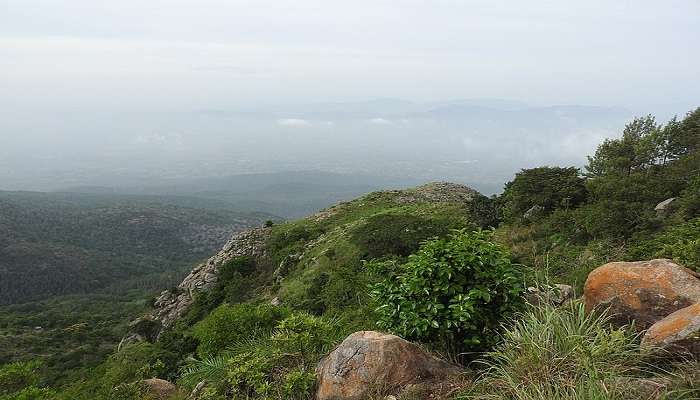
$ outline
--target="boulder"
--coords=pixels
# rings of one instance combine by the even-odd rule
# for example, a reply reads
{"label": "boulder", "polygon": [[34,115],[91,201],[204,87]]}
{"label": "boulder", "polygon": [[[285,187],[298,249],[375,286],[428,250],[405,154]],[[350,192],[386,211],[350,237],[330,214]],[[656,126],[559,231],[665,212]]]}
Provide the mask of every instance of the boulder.
{"label": "boulder", "polygon": [[207,382],[205,381],[200,381],[195,387],[190,394],[188,398],[190,400],[195,400],[199,398],[207,387]]}
{"label": "boulder", "polygon": [[155,378],[147,379],[141,381],[141,383],[148,394],[158,400],[166,400],[171,398],[177,394],[177,387],[172,383],[166,380]]}
{"label": "boulder", "polygon": [[696,303],[673,313],[657,322],[648,329],[642,340],[642,346],[659,350],[669,355],[690,356],[700,356],[700,303]]}
{"label": "boulder", "polygon": [[536,287],[528,287],[525,293],[525,300],[532,305],[549,304],[556,306],[560,306],[569,301],[574,299],[574,289],[570,285],[560,284],[556,284],[552,286]]}
{"label": "boulder", "polygon": [[410,384],[435,379],[443,378],[460,373],[461,369],[456,366],[432,356],[414,344],[394,335],[371,331],[360,331],[350,335],[334,350],[320,362],[316,369],[318,385],[316,400],[357,400],[366,398],[369,392],[378,385],[387,390],[395,390]]}
{"label": "boulder", "polygon": [[542,214],[544,210],[543,206],[535,205],[530,208],[523,214],[523,218],[526,219],[531,219],[536,217]]}
{"label": "boulder", "polygon": [[700,301],[700,280],[698,274],[667,259],[656,259],[656,260],[632,262],[612,262],[599,267],[590,273],[584,285],[584,298],[586,311],[609,309],[613,322],[620,326],[635,322],[635,327],[640,330],[647,329],[657,321],[678,310]]}
{"label": "boulder", "polygon": [[675,197],[671,198],[669,198],[657,204],[654,209],[656,212],[658,216],[664,216],[673,210],[673,209],[677,202]]}

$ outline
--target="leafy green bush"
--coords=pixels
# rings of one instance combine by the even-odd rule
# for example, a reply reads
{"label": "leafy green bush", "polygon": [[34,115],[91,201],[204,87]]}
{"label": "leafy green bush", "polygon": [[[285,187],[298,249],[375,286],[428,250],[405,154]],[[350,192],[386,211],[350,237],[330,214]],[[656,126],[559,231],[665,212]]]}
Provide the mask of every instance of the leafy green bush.
{"label": "leafy green bush", "polygon": [[687,267],[693,269],[700,271],[700,218],[696,218],[684,223],[671,227],[648,240],[639,240],[630,248],[628,258],[635,259],[658,258],[670,258]]}
{"label": "leafy green bush", "polygon": [[0,366],[0,400],[48,400],[53,398],[54,392],[47,388],[42,388],[38,387],[40,379],[38,371],[41,367],[41,363],[34,361],[27,362],[18,362],[7,364]]}
{"label": "leafy green bush", "polygon": [[193,335],[199,342],[198,353],[203,356],[216,354],[224,350],[229,346],[260,331],[265,332],[271,332],[278,322],[287,316],[289,312],[286,308],[267,305],[255,305],[246,303],[233,305],[224,304],[215,309],[204,319],[195,325],[193,329]]}
{"label": "leafy green bush", "polygon": [[179,384],[186,386],[192,386],[205,378],[210,384],[212,397],[227,395],[235,399],[261,398],[268,399],[312,399],[315,379],[314,369],[319,359],[324,355],[347,334],[339,320],[315,316],[305,313],[294,313],[275,324],[274,329],[268,332],[254,331],[245,337],[240,337],[236,343],[231,343],[217,356],[206,357],[200,360],[192,360],[184,370]]}
{"label": "leafy green bush", "polygon": [[282,393],[285,399],[304,399],[308,398],[314,387],[316,381],[316,377],[313,371],[306,370],[299,368],[300,369],[295,369],[285,375],[281,388]]}
{"label": "leafy green bush", "polygon": [[100,381],[108,390],[123,384],[129,384],[139,380],[156,377],[167,378],[168,365],[177,365],[177,355],[164,350],[153,344],[147,343],[138,343],[123,347],[120,351],[113,354],[105,361],[105,371]]}
{"label": "leafy green bush", "polygon": [[374,261],[367,264],[382,280],[371,287],[371,295],[379,306],[376,310],[379,318],[378,326],[409,339],[429,341],[440,340],[458,350],[479,351],[490,348],[497,340],[496,332],[502,322],[521,307],[524,278],[519,266],[512,264],[508,252],[501,246],[493,242],[491,232],[457,230],[444,239],[435,239],[427,242],[403,264],[398,264],[394,261]]}

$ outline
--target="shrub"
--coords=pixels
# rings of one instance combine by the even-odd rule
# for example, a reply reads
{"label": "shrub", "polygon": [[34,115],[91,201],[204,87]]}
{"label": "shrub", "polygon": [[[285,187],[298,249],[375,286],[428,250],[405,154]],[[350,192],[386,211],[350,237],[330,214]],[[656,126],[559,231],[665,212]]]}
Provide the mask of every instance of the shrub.
{"label": "shrub", "polygon": [[16,362],[0,366],[0,395],[4,395],[19,391],[27,387],[36,385],[40,381],[37,372],[40,367],[40,363],[32,361],[33,362]]}
{"label": "shrub", "polygon": [[487,368],[474,387],[467,392],[463,398],[476,399],[505,399],[530,400],[621,399],[628,390],[623,380],[637,372],[642,358],[634,335],[623,329],[610,329],[608,315],[586,314],[582,302],[572,302],[562,308],[556,308],[549,305],[534,307],[516,317],[513,324],[502,333],[503,342],[492,351],[483,362]]}
{"label": "shrub", "polygon": [[157,377],[164,377],[167,370],[166,365],[171,365],[177,363],[177,356],[170,352],[163,350],[152,344],[148,343],[136,343],[138,344],[128,345],[110,356],[105,363],[105,372],[101,381],[109,390],[122,384],[129,384],[142,379]]}
{"label": "shrub", "polygon": [[194,326],[193,335],[199,342],[198,353],[203,356],[216,354],[224,350],[229,346],[260,331],[265,332],[271,332],[278,322],[287,316],[288,312],[286,308],[267,305],[240,304],[232,305],[225,304],[218,307],[205,318]]}
{"label": "shrub", "polygon": [[38,387],[40,379],[38,372],[42,364],[33,360],[26,362],[16,362],[0,366],[0,400],[46,400],[53,399],[55,394],[51,389]]}
{"label": "shrub", "polygon": [[435,239],[427,242],[403,264],[398,264],[394,261],[375,261],[367,264],[382,280],[371,287],[371,295],[378,304],[378,326],[409,339],[432,341],[438,340],[458,350],[479,351],[487,349],[495,343],[496,333],[502,321],[522,306],[523,276],[519,266],[512,264],[507,250],[492,241],[491,231],[471,231],[457,230],[445,239]]}
{"label": "shrub", "polygon": [[408,214],[378,214],[369,218],[365,224],[353,232],[352,239],[364,252],[368,259],[390,255],[407,256],[416,250],[422,241],[430,238],[447,234],[455,222],[437,218],[428,219]]}
{"label": "shrub", "polygon": [[313,371],[310,371],[302,369],[295,369],[288,373],[284,378],[281,389],[285,399],[305,399],[310,397],[309,395],[312,391],[316,381],[316,377]]}
{"label": "shrub", "polygon": [[691,269],[700,270],[700,218],[696,218],[684,223],[671,227],[649,240],[639,241],[629,250],[629,258],[634,259],[657,258],[661,257],[673,259],[679,263]]}
{"label": "shrub", "polygon": [[256,264],[254,258],[247,256],[237,256],[221,265],[218,271],[218,279],[224,282],[228,282],[239,276],[247,277],[256,270]]}
{"label": "shrub", "polygon": [[210,383],[212,395],[229,395],[225,398],[241,399],[256,398],[273,399],[312,399],[315,379],[313,371],[319,359],[347,334],[338,320],[317,317],[306,313],[294,313],[277,323],[272,331],[265,334],[260,331],[249,335],[230,345],[224,353],[215,357],[207,357],[201,360],[191,360],[189,365],[184,369],[180,385],[192,386],[204,379]]}

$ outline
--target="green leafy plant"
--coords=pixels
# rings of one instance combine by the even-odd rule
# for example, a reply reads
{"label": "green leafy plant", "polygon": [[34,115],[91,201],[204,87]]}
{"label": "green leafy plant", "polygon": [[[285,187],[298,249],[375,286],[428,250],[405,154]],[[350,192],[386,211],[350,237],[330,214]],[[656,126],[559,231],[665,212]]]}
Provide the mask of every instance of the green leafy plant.
{"label": "green leafy plant", "polygon": [[493,242],[491,231],[473,231],[457,230],[444,239],[436,239],[425,242],[415,254],[411,255],[406,263],[399,264],[394,261],[375,261],[368,263],[368,267],[384,279],[371,286],[371,295],[378,305],[378,326],[409,339],[429,341],[440,340],[460,351],[483,351],[495,344],[500,323],[522,307],[523,275],[520,267],[511,263],[509,253],[501,246]]}
{"label": "green leafy plant", "polygon": [[309,398],[315,384],[316,378],[315,374],[311,371],[299,368],[300,369],[295,369],[285,375],[284,380],[281,387],[282,393],[286,399],[305,399]]}

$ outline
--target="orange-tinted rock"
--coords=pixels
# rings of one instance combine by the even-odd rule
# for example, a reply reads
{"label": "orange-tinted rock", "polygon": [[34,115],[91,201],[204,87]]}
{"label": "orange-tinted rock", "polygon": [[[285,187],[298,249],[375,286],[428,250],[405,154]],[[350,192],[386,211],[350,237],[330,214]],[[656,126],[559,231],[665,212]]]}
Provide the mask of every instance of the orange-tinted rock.
{"label": "orange-tinted rock", "polygon": [[671,355],[691,355],[700,356],[700,303],[697,303],[677,311],[662,319],[650,327],[645,334],[642,341],[642,346],[656,348],[666,352]]}
{"label": "orange-tinted rock", "polygon": [[384,390],[394,390],[415,383],[456,374],[461,371],[458,367],[430,355],[417,346],[396,336],[372,331],[359,331],[347,337],[338,347],[319,363],[316,371],[318,383],[317,400],[355,400],[364,399],[377,384]]}
{"label": "orange-tinted rock", "polygon": [[641,330],[648,328],[657,321],[678,310],[689,306],[700,301],[700,280],[698,274],[690,270],[665,259],[634,262],[614,262],[603,265],[590,273],[584,287],[584,299],[587,311],[598,309],[609,309],[615,323],[622,326],[635,320],[635,326]]}

